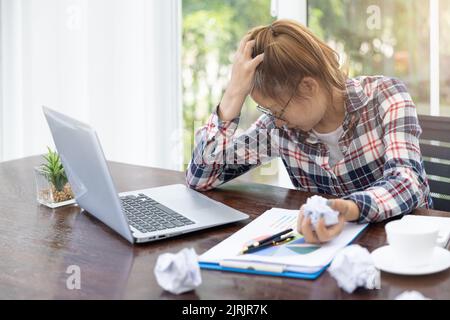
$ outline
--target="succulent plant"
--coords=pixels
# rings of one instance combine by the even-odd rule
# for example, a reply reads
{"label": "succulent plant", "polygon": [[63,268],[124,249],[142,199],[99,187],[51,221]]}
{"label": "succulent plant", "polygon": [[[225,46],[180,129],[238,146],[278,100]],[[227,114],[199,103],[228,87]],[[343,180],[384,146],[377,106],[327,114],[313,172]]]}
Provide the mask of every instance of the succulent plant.
{"label": "succulent plant", "polygon": [[48,146],[48,153],[44,157],[46,163],[41,166],[41,168],[48,181],[54,186],[57,191],[63,191],[65,186],[68,182],[67,176],[64,169],[59,156],[56,151],[52,151]]}

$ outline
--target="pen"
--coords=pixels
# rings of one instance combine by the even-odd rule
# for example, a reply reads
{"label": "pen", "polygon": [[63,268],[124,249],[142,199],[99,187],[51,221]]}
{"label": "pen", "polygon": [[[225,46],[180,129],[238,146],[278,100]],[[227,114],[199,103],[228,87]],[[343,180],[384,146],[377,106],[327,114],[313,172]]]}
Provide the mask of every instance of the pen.
{"label": "pen", "polygon": [[275,241],[277,242],[283,242],[288,239],[292,238],[295,236],[291,233],[284,235],[280,237],[280,238]]}
{"label": "pen", "polygon": [[296,236],[290,235],[288,236],[282,236],[278,239],[268,242],[259,245],[259,246],[245,249],[239,253],[242,254],[246,254],[253,253],[266,248],[273,246],[279,245],[283,243],[284,242],[288,242],[296,238],[294,237]]}
{"label": "pen", "polygon": [[274,235],[270,236],[266,238],[255,242],[249,246],[245,247],[244,250],[245,252],[245,250],[260,246],[261,245],[274,240],[281,236],[292,232],[294,230],[291,228],[286,230],[285,230]]}

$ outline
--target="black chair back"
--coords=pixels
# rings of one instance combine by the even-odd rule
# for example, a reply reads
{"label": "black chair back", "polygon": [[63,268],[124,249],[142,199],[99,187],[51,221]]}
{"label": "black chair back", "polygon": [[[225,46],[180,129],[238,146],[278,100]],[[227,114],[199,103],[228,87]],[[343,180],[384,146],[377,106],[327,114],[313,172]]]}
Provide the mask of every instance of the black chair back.
{"label": "black chair back", "polygon": [[420,139],[420,144],[424,162],[425,169],[427,173],[430,185],[431,192],[434,203],[434,209],[444,211],[450,211],[450,118],[446,117],[440,117],[419,115],[419,120],[423,133]]}

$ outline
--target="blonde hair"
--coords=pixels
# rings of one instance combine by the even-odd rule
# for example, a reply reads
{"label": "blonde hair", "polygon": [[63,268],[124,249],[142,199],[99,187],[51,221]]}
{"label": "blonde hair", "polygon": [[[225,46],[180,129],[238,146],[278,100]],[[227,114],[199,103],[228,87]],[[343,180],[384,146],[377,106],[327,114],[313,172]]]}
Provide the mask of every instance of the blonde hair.
{"label": "blonde hair", "polygon": [[344,93],[345,89],[346,76],[339,66],[339,54],[317,37],[306,27],[292,20],[278,20],[268,26],[262,26],[255,28],[249,32],[251,39],[256,41],[253,53],[253,58],[264,52],[264,61],[258,67],[255,74],[253,88],[265,96],[276,101],[280,101],[280,93],[287,91],[298,97],[299,93],[298,86],[305,77],[311,77],[319,81],[331,96],[334,87]]}

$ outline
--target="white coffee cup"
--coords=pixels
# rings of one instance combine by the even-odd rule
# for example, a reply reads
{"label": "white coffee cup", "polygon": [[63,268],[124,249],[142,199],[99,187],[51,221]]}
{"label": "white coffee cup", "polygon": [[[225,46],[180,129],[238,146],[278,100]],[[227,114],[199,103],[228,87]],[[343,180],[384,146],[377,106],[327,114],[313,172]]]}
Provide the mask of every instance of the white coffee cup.
{"label": "white coffee cup", "polygon": [[429,223],[407,220],[399,220],[388,223],[385,228],[388,242],[391,247],[393,254],[393,261],[397,266],[404,267],[420,267],[428,265],[431,261],[432,256],[437,243],[439,229],[437,225],[431,222]]}

